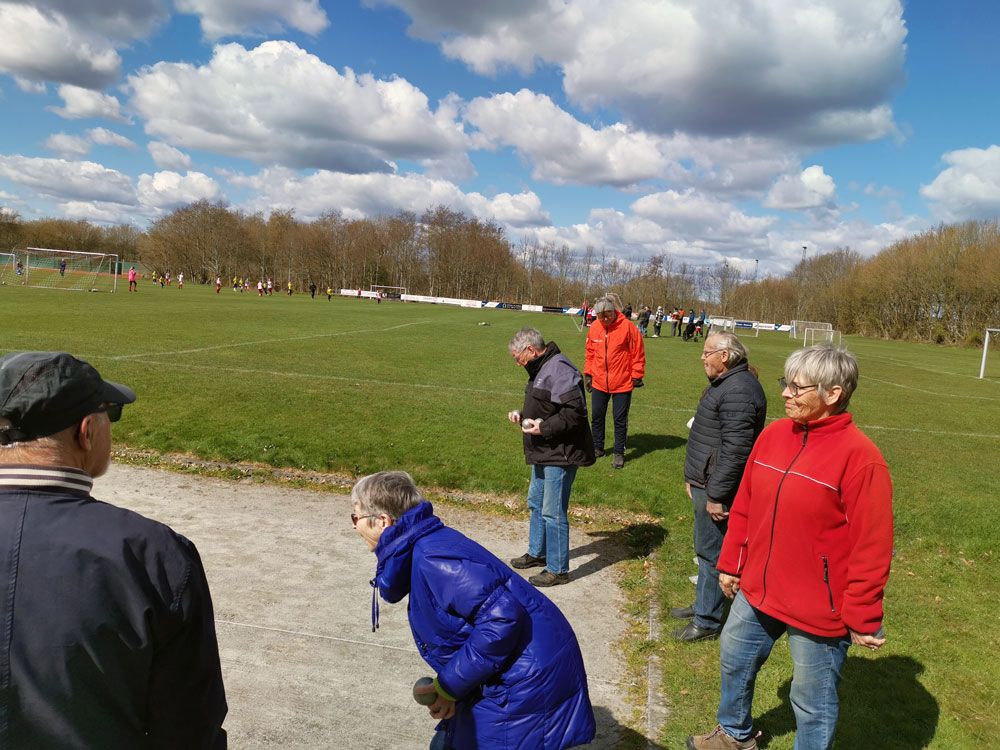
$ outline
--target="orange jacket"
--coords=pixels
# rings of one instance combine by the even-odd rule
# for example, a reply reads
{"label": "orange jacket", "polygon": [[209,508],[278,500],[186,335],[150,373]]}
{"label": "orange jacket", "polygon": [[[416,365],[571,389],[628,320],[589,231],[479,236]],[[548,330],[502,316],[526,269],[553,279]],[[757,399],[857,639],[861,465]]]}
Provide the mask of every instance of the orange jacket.
{"label": "orange jacket", "polygon": [[644,340],[635,325],[618,312],[614,321],[606,328],[598,319],[589,327],[586,344],[584,374],[592,377],[592,387],[607,393],[621,393],[633,391],[632,380],[644,378],[645,360]]}

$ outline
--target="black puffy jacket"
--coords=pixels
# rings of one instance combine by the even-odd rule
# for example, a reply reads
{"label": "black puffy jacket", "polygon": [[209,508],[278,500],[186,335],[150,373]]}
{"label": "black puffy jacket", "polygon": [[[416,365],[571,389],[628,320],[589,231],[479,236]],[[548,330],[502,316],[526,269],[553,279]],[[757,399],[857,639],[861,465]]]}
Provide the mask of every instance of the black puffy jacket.
{"label": "black puffy jacket", "polygon": [[530,465],[574,466],[589,466],[595,462],[594,446],[588,418],[582,376],[575,366],[562,354],[555,343],[550,342],[543,353],[525,366],[529,378],[525,390],[524,404],[521,413],[523,418],[542,419],[541,436],[523,434],[523,444],[526,463]]}
{"label": "black puffy jacket", "polygon": [[685,480],[694,486],[704,488],[710,500],[728,505],[736,495],[746,462],[755,441],[765,425],[767,403],[763,388],[744,362],[711,381],[699,403],[687,443],[684,472]]}

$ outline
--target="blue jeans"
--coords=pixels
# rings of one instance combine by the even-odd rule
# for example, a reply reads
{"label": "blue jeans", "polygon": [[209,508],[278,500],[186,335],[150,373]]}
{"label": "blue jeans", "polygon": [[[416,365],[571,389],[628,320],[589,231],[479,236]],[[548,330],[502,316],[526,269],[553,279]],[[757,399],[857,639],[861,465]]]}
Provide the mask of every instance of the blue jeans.
{"label": "blue jeans", "polygon": [[752,735],[752,701],[757,673],[768,657],[774,644],[781,634],[787,632],[793,664],[793,675],[790,695],[797,728],[793,750],[828,750],[832,745],[839,711],[838,688],[842,668],[850,643],[849,636],[828,638],[813,635],[792,627],[752,607],[742,593],[738,593],[722,632],[720,649],[721,693],[717,720],[727,733],[739,740],[745,740]]}
{"label": "blue jeans", "polygon": [[610,394],[593,387],[592,394],[592,428],[595,450],[602,451],[604,447],[605,435],[605,421],[609,400],[612,404],[614,427],[614,453],[624,455],[628,428],[628,416],[632,392]]}
{"label": "blue jeans", "polygon": [[527,503],[530,510],[528,555],[546,559],[546,569],[556,574],[569,572],[569,536],[568,507],[570,494],[577,470],[575,466],[549,466],[533,465],[527,497]]}
{"label": "blue jeans", "polygon": [[725,597],[719,586],[717,564],[728,522],[715,522],[705,509],[708,498],[705,489],[692,486],[691,491],[694,514],[693,534],[694,538],[694,549],[698,559],[698,579],[696,588],[694,624],[699,628],[716,630],[721,627]]}

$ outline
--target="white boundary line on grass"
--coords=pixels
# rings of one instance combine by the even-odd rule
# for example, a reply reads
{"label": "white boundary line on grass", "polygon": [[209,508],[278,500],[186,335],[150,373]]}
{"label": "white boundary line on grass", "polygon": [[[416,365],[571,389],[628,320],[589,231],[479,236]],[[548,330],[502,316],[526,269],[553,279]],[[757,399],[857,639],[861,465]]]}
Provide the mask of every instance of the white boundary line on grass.
{"label": "white boundary line on grass", "polygon": [[357,334],[386,332],[431,322],[428,318],[379,329],[363,329],[277,338],[253,341],[248,341],[182,350],[151,352],[134,354],[96,357],[117,361],[140,359],[147,357],[164,356],[199,353],[209,351],[284,342],[336,337]]}
{"label": "white boundary line on grass", "polygon": [[893,386],[904,389],[911,390],[939,397],[984,400],[998,402],[1000,398],[985,396],[967,395],[937,392],[900,383],[867,376],[863,379]]}
{"label": "white boundary line on grass", "polygon": [[[876,359],[907,367],[907,368],[920,370],[937,374],[941,374],[973,379],[981,382],[977,375],[973,375],[925,367],[902,360],[875,354],[862,354],[863,358],[868,359]],[[1000,381],[985,381],[990,382],[1000,383]]]}
{"label": "white boundary line on grass", "polygon": [[[437,384],[389,381],[374,379],[324,374],[302,373],[287,371],[250,368],[238,368],[226,367],[225,371],[229,373],[270,375],[277,377],[287,377],[320,380],[329,380],[362,384],[444,390],[493,395],[508,397],[516,397],[521,395],[522,391],[507,391],[469,388]],[[219,365],[201,365],[177,362],[165,362],[149,359],[135,360],[142,364],[185,369],[206,370],[219,371]]]}
{"label": "white boundary line on grass", "polygon": [[909,428],[873,425],[857,425],[863,430],[877,430],[894,431],[914,433],[959,437],[968,437],[992,439],[1000,439],[1000,434],[961,432],[930,430],[918,428]]}

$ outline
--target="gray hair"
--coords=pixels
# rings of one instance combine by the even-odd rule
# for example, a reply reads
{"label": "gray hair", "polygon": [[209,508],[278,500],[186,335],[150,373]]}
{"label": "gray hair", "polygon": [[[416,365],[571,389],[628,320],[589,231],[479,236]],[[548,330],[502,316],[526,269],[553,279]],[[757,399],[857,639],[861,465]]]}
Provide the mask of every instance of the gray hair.
{"label": "gray hair", "polygon": [[795,350],[787,359],[784,366],[784,373],[786,380],[791,381],[800,378],[807,381],[799,385],[818,385],[817,391],[823,397],[835,386],[840,386],[842,393],[834,413],[840,413],[846,410],[852,394],[857,387],[859,372],[857,360],[851,353],[827,343]]}
{"label": "gray hair", "polygon": [[513,336],[508,345],[509,351],[513,354],[517,354],[523,351],[529,346],[541,350],[545,349],[545,342],[543,336],[537,329],[530,327],[524,327]]}
{"label": "gray hair", "polygon": [[603,297],[594,304],[593,311],[596,316],[604,312],[615,311],[618,309],[614,301],[609,297]]}
{"label": "gray hair", "polygon": [[[0,464],[34,463],[46,465],[58,465],[65,462],[64,455],[67,448],[67,441],[76,429],[75,425],[54,434],[25,441],[14,442],[4,445],[0,445]],[[10,428],[13,424],[7,419],[0,416],[0,430]]]}
{"label": "gray hair", "polygon": [[748,360],[749,353],[748,350],[742,341],[736,334],[726,331],[720,331],[709,335],[706,341],[710,340],[714,342],[715,348],[728,352],[726,364],[727,369],[731,369]]}
{"label": "gray hair", "polygon": [[397,519],[424,500],[409,474],[401,471],[385,471],[366,476],[357,481],[351,491],[352,501],[358,505],[362,515],[386,515],[393,519]]}

